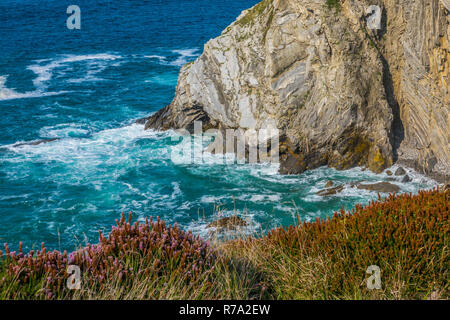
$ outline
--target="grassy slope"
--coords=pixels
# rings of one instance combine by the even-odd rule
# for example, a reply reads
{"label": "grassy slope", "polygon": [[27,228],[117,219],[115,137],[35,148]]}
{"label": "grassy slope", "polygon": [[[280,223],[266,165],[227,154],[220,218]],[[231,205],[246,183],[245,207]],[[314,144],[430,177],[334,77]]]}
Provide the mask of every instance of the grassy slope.
{"label": "grassy slope", "polygon": [[[449,259],[449,191],[443,192],[436,191],[422,192],[415,196],[403,195],[374,202],[366,207],[357,206],[352,212],[337,212],[333,218],[275,230],[260,239],[252,238],[224,243],[214,247],[191,235],[158,221],[141,225],[131,224],[122,218],[107,239],[101,235],[99,245],[83,249],[69,256],[55,252],[51,254],[42,249],[31,257],[18,253],[2,257],[0,269],[0,299],[24,298],[103,299],[355,299],[418,299],[449,297],[448,273]],[[71,263],[80,265],[83,272],[82,290],[68,291],[64,285],[67,278],[66,266]],[[367,290],[366,281],[369,276],[366,272],[369,265],[378,265],[381,270],[382,290]]]}

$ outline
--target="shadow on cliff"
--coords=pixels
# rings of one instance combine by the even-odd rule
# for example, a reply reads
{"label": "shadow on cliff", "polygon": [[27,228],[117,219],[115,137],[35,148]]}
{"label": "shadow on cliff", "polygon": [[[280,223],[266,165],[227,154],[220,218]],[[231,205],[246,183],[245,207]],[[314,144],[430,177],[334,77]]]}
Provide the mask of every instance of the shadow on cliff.
{"label": "shadow on cliff", "polygon": [[[392,110],[393,116],[394,118],[392,123],[390,141],[393,151],[393,156],[394,164],[398,159],[398,150],[405,137],[405,129],[401,117],[400,108],[397,100],[395,94],[392,75],[389,63],[379,46],[379,39],[383,38],[387,31],[387,13],[385,8],[383,7],[382,13],[381,28],[373,37],[368,33],[366,33],[374,45],[378,52],[383,66],[383,84],[388,103]],[[368,22],[364,19],[364,25]]]}

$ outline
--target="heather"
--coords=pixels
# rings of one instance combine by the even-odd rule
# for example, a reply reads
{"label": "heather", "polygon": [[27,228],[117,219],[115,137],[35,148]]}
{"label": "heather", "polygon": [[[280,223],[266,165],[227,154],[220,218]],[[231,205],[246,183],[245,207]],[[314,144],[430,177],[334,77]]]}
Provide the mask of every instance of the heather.
{"label": "heather", "polygon": [[[420,191],[417,195],[391,195],[387,198],[372,202],[366,206],[357,206],[350,211],[339,210],[332,218],[310,222],[300,222],[295,226],[273,230],[267,235],[211,244],[175,226],[168,226],[158,219],[132,223],[131,216],[118,220],[108,236],[99,233],[99,242],[71,253],[49,252],[43,247],[35,252],[10,252],[7,245],[0,255],[0,299],[261,299],[436,299],[449,297],[448,273],[449,259],[449,191]],[[82,290],[67,290],[67,266],[72,264],[79,266],[82,272]],[[382,290],[369,290],[365,282],[369,276],[366,271],[371,264],[381,267]]]}
{"label": "heather", "polygon": [[[273,297],[277,299],[408,299],[449,298],[448,274],[449,262],[449,190],[442,192],[434,191],[422,191],[417,195],[390,195],[386,200],[373,201],[367,207],[357,206],[349,212],[341,210],[331,218],[274,230],[262,239],[251,239],[228,244],[230,250],[247,258],[265,274],[267,285],[273,289]],[[366,283],[368,276],[365,271],[372,265],[379,266],[381,270],[382,290],[368,290]]]}
{"label": "heather", "polygon": [[[56,251],[47,252],[43,243],[41,250],[24,254],[20,247],[19,252],[10,252],[6,243],[4,253],[0,252],[2,263],[0,275],[0,299],[22,299],[26,298],[37,299],[85,298],[124,299],[130,298],[139,299],[196,299],[217,297],[230,298],[239,298],[240,292],[233,292],[233,286],[237,286],[241,289],[246,285],[237,283],[234,279],[226,279],[233,267],[231,262],[221,265],[217,264],[217,252],[206,242],[188,232],[184,232],[176,226],[166,226],[164,222],[148,220],[144,223],[131,223],[131,214],[126,222],[124,215],[116,224],[107,238],[100,232],[98,244],[88,246],[69,254]],[[67,289],[66,284],[68,278],[67,269],[69,265],[79,266],[83,276],[82,281],[84,289],[79,291]],[[229,294],[221,297],[221,292]]]}

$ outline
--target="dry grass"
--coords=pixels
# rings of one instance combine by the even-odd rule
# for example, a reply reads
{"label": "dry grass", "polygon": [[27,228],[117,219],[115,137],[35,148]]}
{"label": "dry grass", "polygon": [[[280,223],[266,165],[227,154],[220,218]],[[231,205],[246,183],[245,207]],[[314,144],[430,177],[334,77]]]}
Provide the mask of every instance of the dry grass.
{"label": "dry grass", "polygon": [[[265,237],[258,239],[253,238],[225,243],[221,249],[233,256],[238,256],[251,262],[254,268],[264,275],[264,286],[269,288],[271,298],[278,299],[414,299],[449,298],[448,269],[449,265],[449,201],[450,191],[442,192],[436,191],[422,192],[415,196],[408,195],[392,196],[385,200],[374,202],[365,207],[358,206],[351,212],[340,211],[332,218],[274,230]],[[366,268],[375,264],[381,268],[382,290],[368,290]]]}

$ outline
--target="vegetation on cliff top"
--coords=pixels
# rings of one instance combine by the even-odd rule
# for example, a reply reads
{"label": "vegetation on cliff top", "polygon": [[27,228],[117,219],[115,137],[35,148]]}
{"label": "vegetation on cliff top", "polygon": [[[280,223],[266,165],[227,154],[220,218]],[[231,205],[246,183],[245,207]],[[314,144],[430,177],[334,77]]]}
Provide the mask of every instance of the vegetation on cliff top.
{"label": "vegetation on cliff top", "polygon": [[[21,249],[11,253],[5,244],[5,252],[0,252],[0,299],[259,299],[407,299],[449,298],[448,272],[449,260],[449,191],[421,191],[418,195],[401,195],[374,202],[365,207],[357,206],[350,212],[340,211],[331,218],[274,230],[262,238],[250,238],[222,243],[213,246],[197,237],[157,220],[133,224],[122,217],[107,238],[100,234],[99,244],[81,249],[71,254],[47,251],[44,246],[40,251],[24,254]],[[67,267],[70,263],[79,266],[82,272],[82,288],[74,291],[66,289]],[[366,284],[368,276],[365,271],[372,265],[380,266],[382,286],[381,290],[369,290]]]}
{"label": "vegetation on cliff top", "polygon": [[337,10],[335,11],[340,11],[341,9],[341,5],[339,0],[327,0],[326,3],[326,4],[328,8],[328,9],[332,9],[333,8]]}
{"label": "vegetation on cliff top", "polygon": [[259,17],[265,11],[267,7],[271,4],[272,0],[263,0],[252,8],[248,10],[247,14],[239,20],[236,22],[241,26],[243,26],[254,23],[255,19]]}

